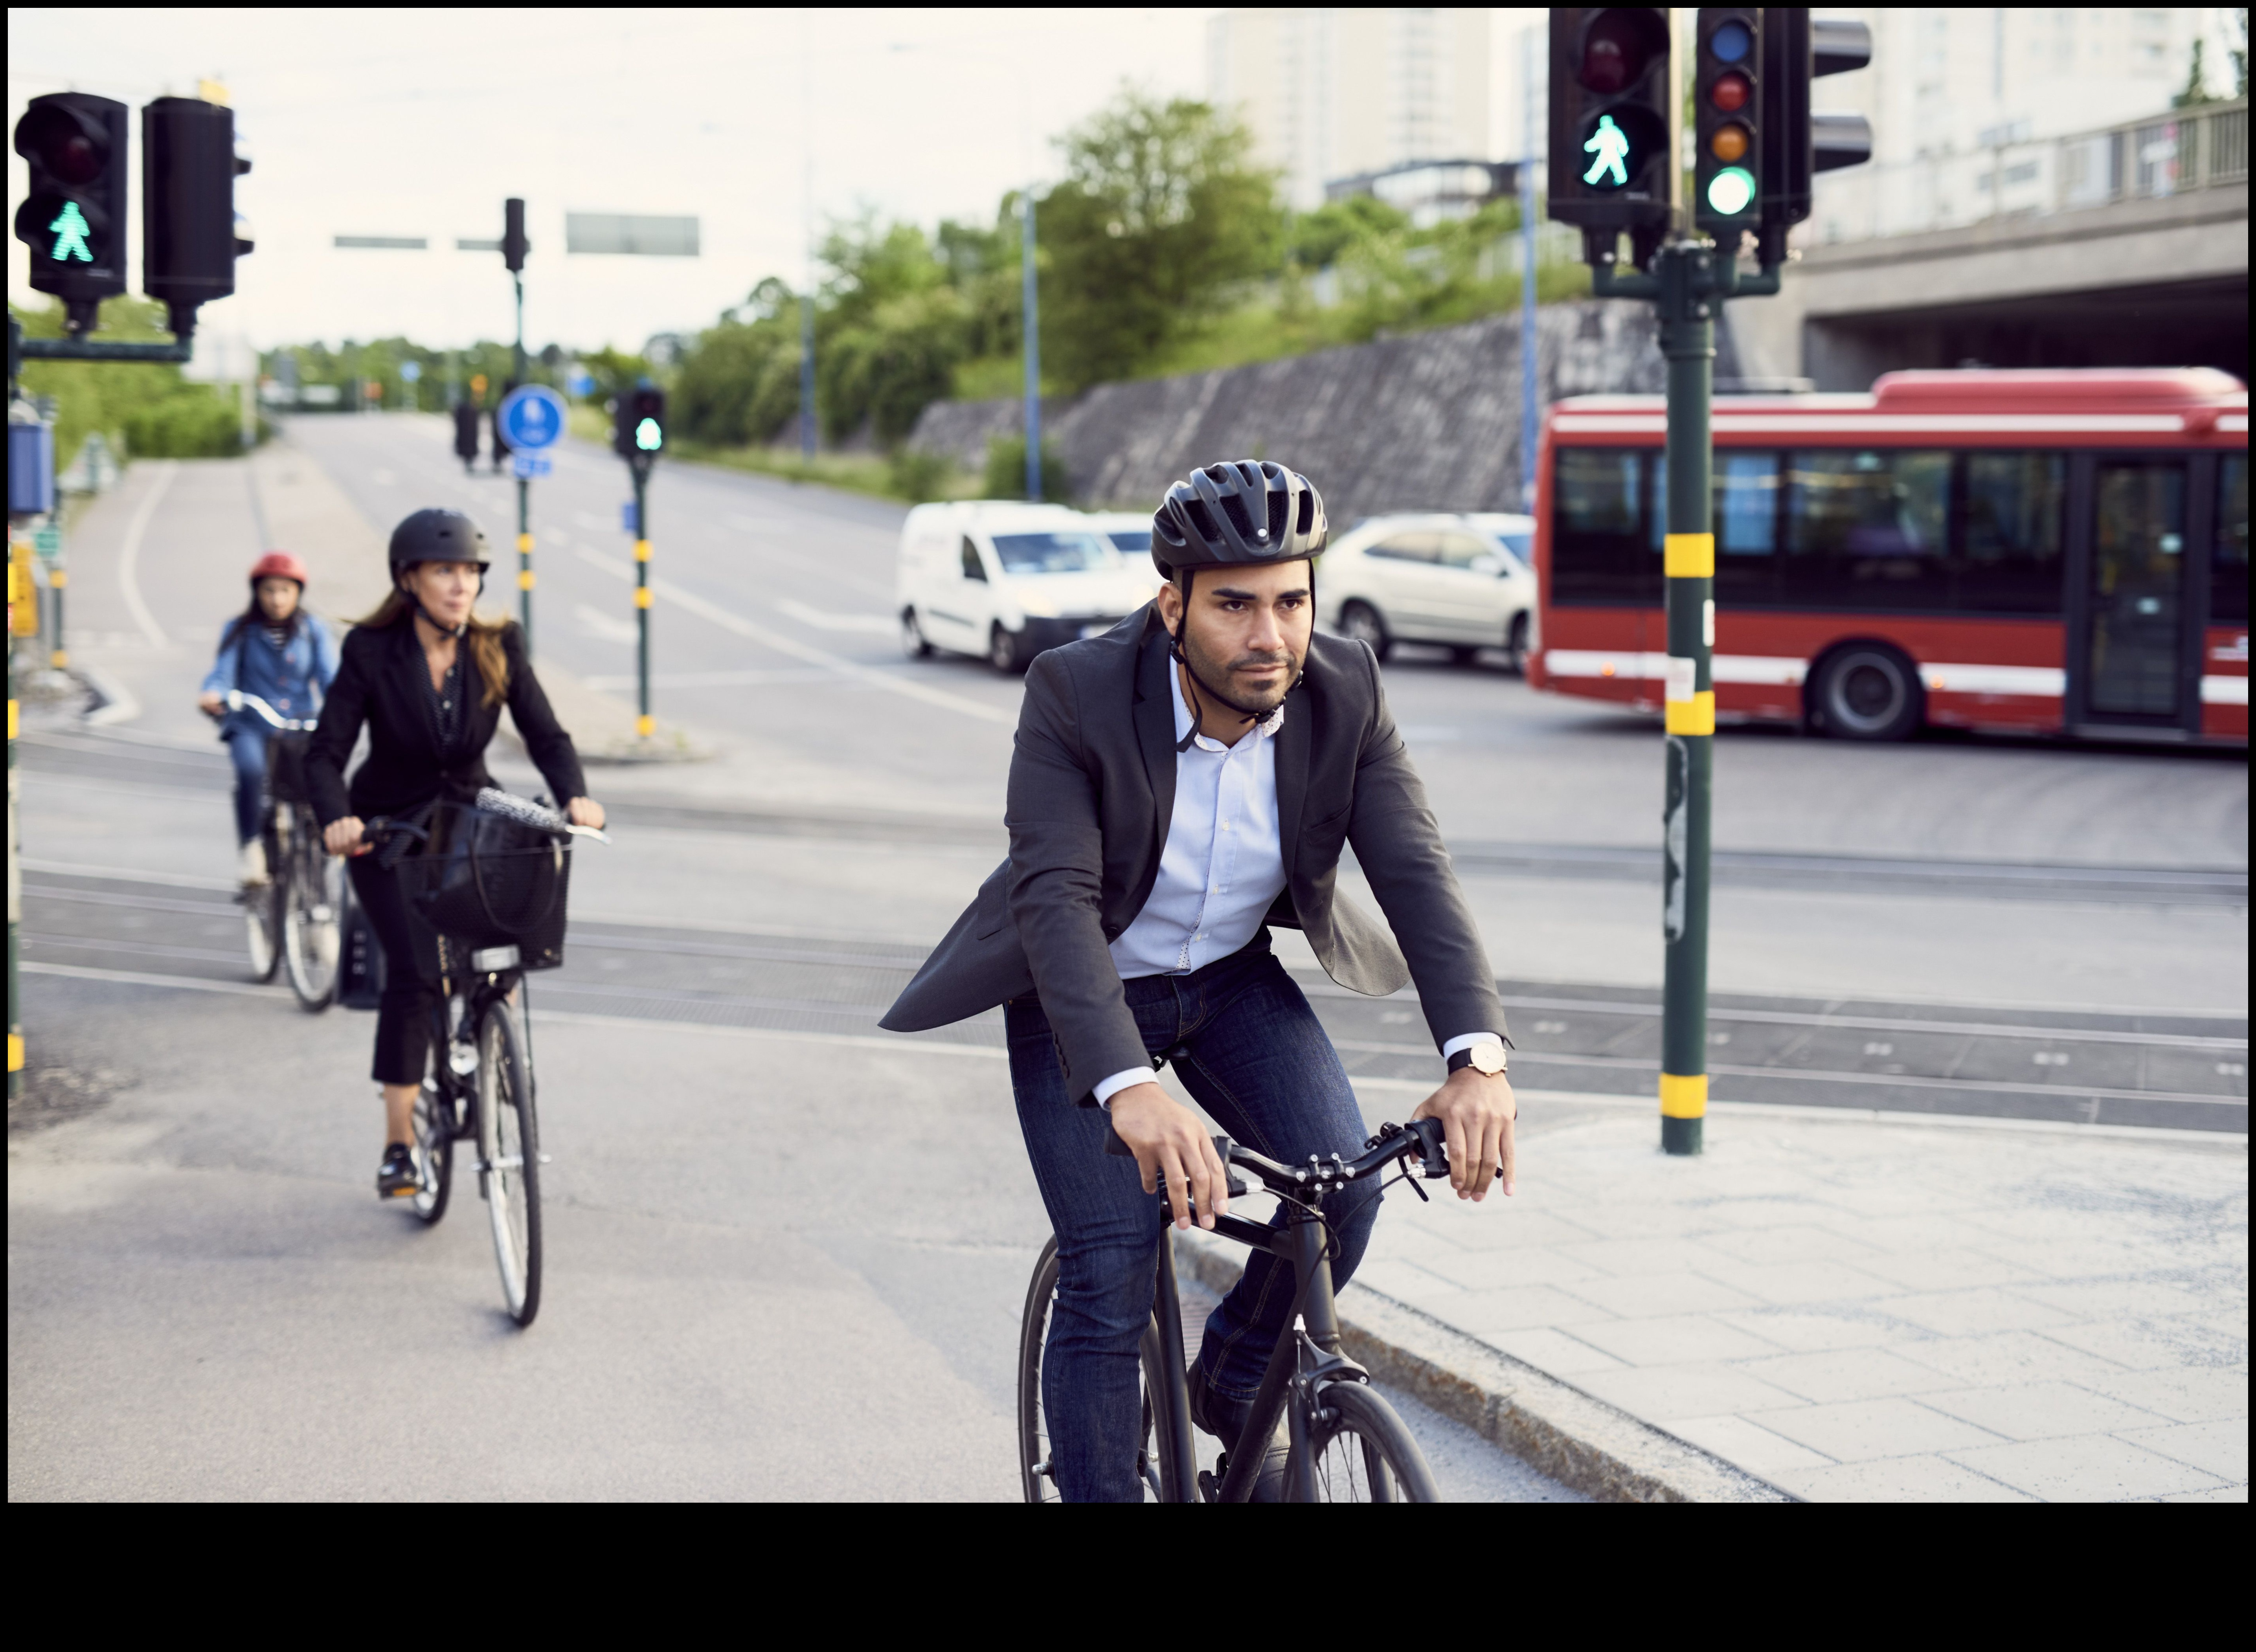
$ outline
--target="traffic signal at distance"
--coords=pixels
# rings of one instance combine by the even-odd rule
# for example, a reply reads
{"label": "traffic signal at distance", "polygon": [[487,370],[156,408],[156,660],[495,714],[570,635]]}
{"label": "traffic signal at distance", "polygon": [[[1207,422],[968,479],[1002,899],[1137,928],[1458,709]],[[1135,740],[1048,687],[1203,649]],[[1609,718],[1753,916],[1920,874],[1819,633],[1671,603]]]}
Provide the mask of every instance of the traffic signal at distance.
{"label": "traffic signal at distance", "polygon": [[69,332],[76,334],[91,328],[100,300],[124,292],[129,107],[121,102],[88,94],[62,92],[33,98],[14,130],[14,148],[27,162],[29,189],[14,221],[16,236],[28,244],[31,287],[64,300]]}
{"label": "traffic signal at distance", "polygon": [[529,245],[525,225],[525,201],[519,198],[507,198],[504,203],[504,232],[501,245],[506,269],[514,273],[523,271]]}
{"label": "traffic signal at distance", "polygon": [[1814,173],[1863,163],[1872,158],[1872,137],[1869,123],[1860,115],[1819,115],[1811,109],[1811,81],[1817,77],[1864,68],[1872,60],[1870,28],[1859,21],[1812,20],[1807,8],[1765,8],[1762,50],[1767,68],[1759,88],[1759,126],[1762,161],[1761,262],[1769,266],[1784,261],[1787,231],[1811,214]]}
{"label": "traffic signal at distance", "polygon": [[632,461],[647,464],[661,452],[665,440],[666,395],[663,390],[645,383],[621,392],[615,403],[614,446],[617,453]]}
{"label": "traffic signal at distance", "polygon": [[1692,109],[1694,136],[1692,217],[1697,229],[1717,235],[1719,244],[1736,251],[1741,232],[1757,228],[1761,220],[1765,157],[1760,142],[1766,18],[1779,13],[1775,8],[1701,8],[1696,23]]}
{"label": "traffic signal at distance", "polygon": [[1671,44],[1667,8],[1551,8],[1549,52],[1549,216],[1583,228],[1588,257],[1610,259],[1619,232],[1631,231],[1638,264],[1643,264],[1667,229],[1669,210]]}
{"label": "traffic signal at distance", "polygon": [[143,109],[144,292],[168,306],[168,324],[177,337],[187,338],[194,328],[197,306],[234,293],[236,260],[254,250],[234,209],[234,179],[250,170],[250,163],[236,154],[232,111],[225,105],[193,98],[166,96],[153,101]]}

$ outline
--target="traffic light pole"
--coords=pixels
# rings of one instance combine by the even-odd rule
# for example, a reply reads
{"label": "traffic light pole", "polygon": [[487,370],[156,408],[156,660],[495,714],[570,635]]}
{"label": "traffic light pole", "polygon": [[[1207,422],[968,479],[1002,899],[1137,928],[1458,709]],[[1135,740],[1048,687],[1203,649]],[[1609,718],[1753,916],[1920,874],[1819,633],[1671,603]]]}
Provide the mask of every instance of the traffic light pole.
{"label": "traffic light pole", "polygon": [[[529,479],[520,474],[516,480],[518,507],[517,545],[519,559],[518,582],[520,594],[520,622],[528,660],[533,652],[532,595],[535,580],[531,563],[534,543],[530,529]],[[516,381],[519,384],[525,383],[526,358],[524,339],[524,299],[522,271],[512,271],[516,315],[516,334],[513,359]]]}
{"label": "traffic light pole", "polygon": [[1714,640],[1711,403],[1715,311],[1727,297],[1776,293],[1780,279],[1774,268],[1750,276],[1738,271],[1734,257],[1704,243],[1675,241],[1656,250],[1651,275],[1618,273],[1611,264],[1594,268],[1594,290],[1598,295],[1655,300],[1667,376],[1667,512],[1664,548],[1667,654],[1666,668],[1663,924],[1665,954],[1662,1057],[1659,1088],[1663,1149],[1675,1156],[1702,1151],[1708,1088],[1706,1024],[1715,699],[1711,657]]}
{"label": "traffic light pole", "polygon": [[647,741],[654,732],[651,688],[650,615],[652,596],[649,580],[652,549],[648,531],[646,496],[650,463],[645,456],[630,462],[634,485],[636,539],[634,547],[638,643],[638,738]]}

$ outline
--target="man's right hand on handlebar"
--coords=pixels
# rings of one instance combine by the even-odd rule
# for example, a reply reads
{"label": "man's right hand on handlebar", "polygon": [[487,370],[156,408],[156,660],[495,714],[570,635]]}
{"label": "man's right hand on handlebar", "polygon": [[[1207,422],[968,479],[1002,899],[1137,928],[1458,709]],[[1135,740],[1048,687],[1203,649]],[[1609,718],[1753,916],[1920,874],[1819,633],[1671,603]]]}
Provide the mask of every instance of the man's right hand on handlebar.
{"label": "man's right hand on handlebar", "polygon": [[1136,1156],[1146,1193],[1158,1192],[1162,1180],[1175,1227],[1188,1229],[1194,1203],[1200,1226],[1211,1229],[1216,1216],[1228,1213],[1227,1174],[1205,1126],[1195,1114],[1175,1101],[1156,1083],[1146,1082],[1119,1091],[1110,1098],[1110,1112],[1114,1131]]}
{"label": "man's right hand on handlebar", "polygon": [[332,822],[323,831],[324,847],[331,855],[342,856],[350,854],[362,846],[363,823],[359,817],[347,816]]}

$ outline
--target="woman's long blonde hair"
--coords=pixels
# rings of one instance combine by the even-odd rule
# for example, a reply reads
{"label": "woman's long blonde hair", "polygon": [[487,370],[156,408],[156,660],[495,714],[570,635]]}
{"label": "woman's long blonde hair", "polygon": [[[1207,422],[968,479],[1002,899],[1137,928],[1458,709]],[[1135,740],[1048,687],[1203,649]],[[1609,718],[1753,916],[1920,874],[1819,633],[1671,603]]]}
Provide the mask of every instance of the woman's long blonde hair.
{"label": "woman's long blonde hair", "polygon": [[[500,704],[507,693],[508,664],[501,638],[511,621],[487,619],[474,613],[468,621],[464,639],[483,683],[482,705],[490,709]],[[411,621],[417,605],[415,598],[396,585],[377,608],[356,623],[365,628],[382,629]]]}

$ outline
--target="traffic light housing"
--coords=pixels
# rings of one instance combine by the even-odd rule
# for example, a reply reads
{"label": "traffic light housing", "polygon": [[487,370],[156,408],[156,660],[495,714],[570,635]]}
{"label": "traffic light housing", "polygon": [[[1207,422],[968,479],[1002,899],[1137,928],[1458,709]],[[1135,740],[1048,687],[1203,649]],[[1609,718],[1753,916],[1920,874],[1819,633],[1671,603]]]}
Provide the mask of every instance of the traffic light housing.
{"label": "traffic light housing", "polygon": [[1720,245],[1736,251],[1741,232],[1757,228],[1761,221],[1765,158],[1761,144],[1765,18],[1769,8],[1699,8],[1696,25],[1693,101],[1694,153],[1692,218],[1697,229],[1716,235]]}
{"label": "traffic light housing", "polygon": [[648,465],[659,454],[665,441],[666,392],[645,383],[622,392],[615,402],[614,447],[621,456],[638,465]]}
{"label": "traffic light housing", "polygon": [[501,244],[506,269],[514,274],[523,271],[529,248],[525,224],[525,201],[519,198],[508,198],[504,203],[504,232]]}
{"label": "traffic light housing", "polygon": [[1814,78],[1865,67],[1872,57],[1870,29],[1859,21],[1812,20],[1808,8],[1765,8],[1762,49],[1767,72],[1759,87],[1763,203],[1760,229],[1761,258],[1766,266],[1783,263],[1788,230],[1811,214],[1814,173],[1863,163],[1871,158],[1873,134],[1862,116],[1816,114],[1812,110],[1811,83]]}
{"label": "traffic light housing", "polygon": [[15,216],[15,235],[29,247],[30,284],[34,290],[62,299],[68,331],[74,334],[91,329],[100,301],[124,292],[129,109],[123,102],[88,94],[62,92],[33,98],[14,129],[14,148],[26,160],[30,187]]}
{"label": "traffic light housing", "polygon": [[1644,265],[1667,230],[1669,211],[1671,47],[1667,8],[1551,8],[1549,53],[1549,217],[1583,228],[1587,259],[1595,264],[1612,262],[1618,236],[1625,229],[1632,234],[1635,263]]}
{"label": "traffic light housing", "polygon": [[250,163],[236,154],[232,110],[224,105],[193,98],[166,96],[143,108],[144,292],[167,306],[169,327],[182,340],[193,334],[199,305],[231,295],[236,286],[235,260],[254,250],[234,209],[234,179],[250,170]]}

